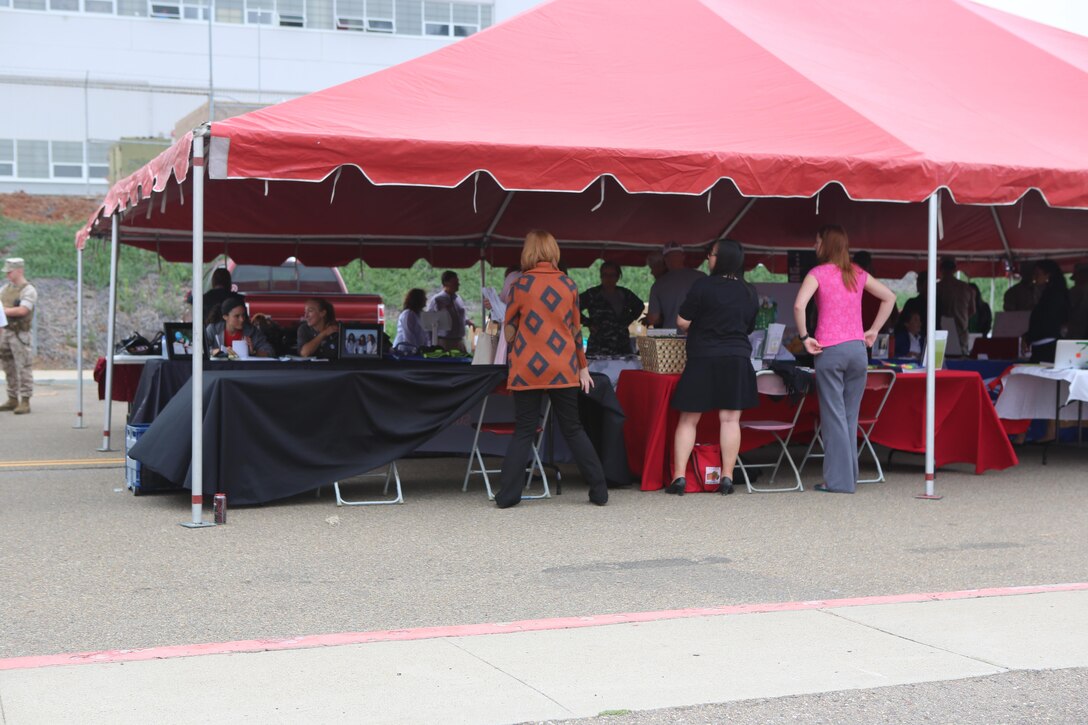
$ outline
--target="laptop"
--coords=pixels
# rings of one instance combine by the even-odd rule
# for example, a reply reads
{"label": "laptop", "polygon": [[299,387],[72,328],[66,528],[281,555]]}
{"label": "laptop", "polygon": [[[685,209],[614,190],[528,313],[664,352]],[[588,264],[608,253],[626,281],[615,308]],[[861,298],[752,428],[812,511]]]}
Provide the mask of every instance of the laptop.
{"label": "laptop", "polygon": [[1071,369],[1088,370],[1088,340],[1058,340],[1056,344],[1053,369],[1058,370]]}

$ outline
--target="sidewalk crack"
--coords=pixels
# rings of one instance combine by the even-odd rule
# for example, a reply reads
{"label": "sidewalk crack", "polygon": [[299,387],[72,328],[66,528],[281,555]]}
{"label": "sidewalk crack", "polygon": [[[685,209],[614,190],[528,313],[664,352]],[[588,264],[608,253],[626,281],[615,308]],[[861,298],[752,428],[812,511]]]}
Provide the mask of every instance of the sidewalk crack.
{"label": "sidewalk crack", "polygon": [[515,680],[553,703],[567,713],[572,715],[576,714],[570,709],[545,692],[509,672],[504,670],[488,660],[461,646],[457,642],[452,639],[446,639],[447,643],[505,676]]}
{"label": "sidewalk crack", "polygon": [[850,623],[863,627],[915,644],[923,646],[942,652],[997,668],[1005,672],[1010,672],[1014,669],[1003,664],[990,661],[980,657],[966,654],[928,642],[911,638],[900,633],[890,631],[874,625],[856,620],[840,613],[827,610],[818,610],[820,613],[839,618]]}

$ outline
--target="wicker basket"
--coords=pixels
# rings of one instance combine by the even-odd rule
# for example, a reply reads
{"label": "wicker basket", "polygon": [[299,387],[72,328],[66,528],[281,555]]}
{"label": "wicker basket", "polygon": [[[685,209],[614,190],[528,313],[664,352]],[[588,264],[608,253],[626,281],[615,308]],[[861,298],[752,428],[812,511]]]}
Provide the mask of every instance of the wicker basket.
{"label": "wicker basket", "polygon": [[648,337],[644,336],[636,338],[642,369],[646,371],[667,374],[678,374],[682,372],[686,363],[686,337]]}

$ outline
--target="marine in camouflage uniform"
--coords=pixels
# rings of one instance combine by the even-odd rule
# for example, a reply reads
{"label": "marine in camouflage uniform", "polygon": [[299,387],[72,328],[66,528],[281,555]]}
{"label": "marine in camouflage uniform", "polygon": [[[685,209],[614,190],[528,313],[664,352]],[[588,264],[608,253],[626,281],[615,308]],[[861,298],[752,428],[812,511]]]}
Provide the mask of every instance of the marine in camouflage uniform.
{"label": "marine in camouflage uniform", "polygon": [[8,397],[7,403],[0,405],[0,411],[12,411],[16,414],[26,414],[30,412],[30,401],[33,391],[33,358],[31,348],[31,327],[37,300],[37,290],[26,280],[24,272],[25,264],[22,258],[9,258],[4,262],[3,271],[8,280],[0,289],[0,298],[7,321],[7,326],[0,330],[0,360],[6,376]]}

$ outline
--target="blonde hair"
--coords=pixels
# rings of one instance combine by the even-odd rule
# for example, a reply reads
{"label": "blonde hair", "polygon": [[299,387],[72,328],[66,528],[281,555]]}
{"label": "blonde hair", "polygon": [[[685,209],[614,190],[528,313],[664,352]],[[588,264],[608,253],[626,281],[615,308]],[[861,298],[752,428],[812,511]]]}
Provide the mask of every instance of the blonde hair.
{"label": "blonde hair", "polygon": [[850,258],[848,238],[844,229],[837,225],[828,225],[821,228],[818,232],[820,243],[818,253],[819,261],[832,264],[841,270],[843,283],[846,289],[852,291],[856,291],[856,270]]}
{"label": "blonde hair", "polygon": [[521,255],[521,271],[528,271],[542,262],[547,262],[558,268],[560,253],[558,245],[554,236],[545,230],[534,229],[529,231],[526,237]]}

